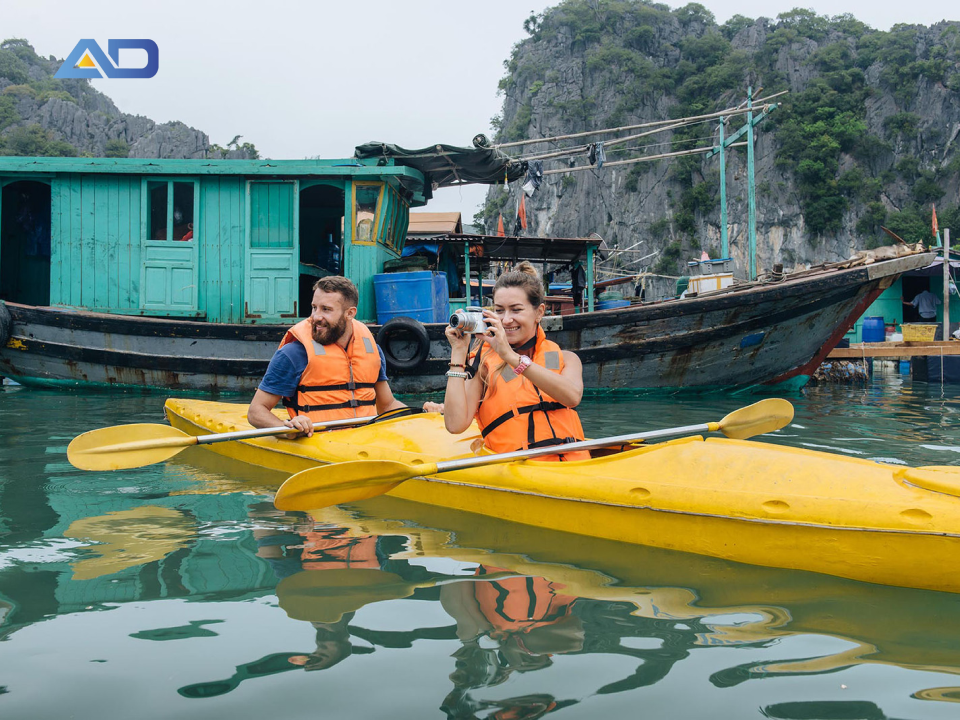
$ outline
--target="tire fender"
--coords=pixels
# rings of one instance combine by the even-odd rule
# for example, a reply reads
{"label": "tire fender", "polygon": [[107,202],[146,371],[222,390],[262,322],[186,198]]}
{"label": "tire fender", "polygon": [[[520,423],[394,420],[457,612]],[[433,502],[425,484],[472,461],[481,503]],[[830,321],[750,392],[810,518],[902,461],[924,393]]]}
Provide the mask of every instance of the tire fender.
{"label": "tire fender", "polygon": [[[430,340],[426,329],[422,323],[412,318],[404,316],[400,316],[391,319],[382,326],[377,335],[377,343],[383,351],[389,369],[404,371],[416,370],[429,356]],[[413,343],[416,349],[413,355],[409,358],[397,356],[395,350],[392,346],[393,342],[402,340]]]}
{"label": "tire fender", "polygon": [[12,318],[8,309],[4,303],[0,302],[0,348],[5,347],[11,335],[12,329]]}

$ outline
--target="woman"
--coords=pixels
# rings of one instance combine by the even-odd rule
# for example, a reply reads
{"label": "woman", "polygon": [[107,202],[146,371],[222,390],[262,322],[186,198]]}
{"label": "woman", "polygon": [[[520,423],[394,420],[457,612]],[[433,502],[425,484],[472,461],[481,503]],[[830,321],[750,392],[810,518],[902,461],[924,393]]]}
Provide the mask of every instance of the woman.
{"label": "woman", "polygon": [[[464,432],[475,417],[488,448],[496,453],[564,444],[584,439],[579,417],[574,409],[581,401],[583,391],[582,366],[576,355],[547,340],[539,324],[545,312],[543,285],[531,263],[522,262],[515,269],[500,276],[494,288],[493,310],[483,309],[488,332],[475,336],[482,342],[468,364],[470,337],[457,328],[447,327],[446,334],[452,348],[444,405],[445,426],[452,433]],[[584,460],[590,457],[589,451],[575,451],[539,458],[546,460]]]}

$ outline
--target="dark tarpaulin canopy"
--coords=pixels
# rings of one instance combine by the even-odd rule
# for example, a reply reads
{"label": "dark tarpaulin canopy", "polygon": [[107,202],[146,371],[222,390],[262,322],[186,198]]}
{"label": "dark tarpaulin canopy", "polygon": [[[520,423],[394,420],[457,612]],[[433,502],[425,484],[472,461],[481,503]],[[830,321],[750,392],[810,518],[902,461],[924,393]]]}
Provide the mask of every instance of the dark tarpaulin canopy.
{"label": "dark tarpaulin canopy", "polygon": [[386,160],[393,159],[396,164],[411,167],[419,171],[425,176],[428,186],[423,188],[424,199],[430,199],[433,189],[463,184],[498,184],[506,180],[514,181],[525,177],[527,162],[514,159],[494,148],[476,147],[462,147],[439,144],[420,149],[407,149],[391,144],[376,142],[369,142],[355,148],[355,157],[362,160],[374,158]]}

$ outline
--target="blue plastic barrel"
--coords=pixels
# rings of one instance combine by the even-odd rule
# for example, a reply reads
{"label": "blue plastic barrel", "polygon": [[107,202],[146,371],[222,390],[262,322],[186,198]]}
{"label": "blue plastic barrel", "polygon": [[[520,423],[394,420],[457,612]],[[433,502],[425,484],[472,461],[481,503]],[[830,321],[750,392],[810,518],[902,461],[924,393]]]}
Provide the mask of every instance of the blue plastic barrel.
{"label": "blue plastic barrel", "polygon": [[902,374],[909,374],[911,371],[911,360],[899,360],[899,372]]}
{"label": "blue plastic barrel", "polygon": [[607,300],[595,303],[595,310],[603,310],[626,307],[631,305],[630,301],[626,300]]}
{"label": "blue plastic barrel", "polygon": [[880,316],[872,316],[864,319],[861,331],[862,342],[870,343],[877,342],[883,342],[885,339],[885,333],[884,318]]}
{"label": "blue plastic barrel", "polygon": [[424,323],[446,322],[449,302],[445,274],[428,271],[375,274],[373,279],[378,323],[383,324],[394,317],[403,316],[410,317]]}

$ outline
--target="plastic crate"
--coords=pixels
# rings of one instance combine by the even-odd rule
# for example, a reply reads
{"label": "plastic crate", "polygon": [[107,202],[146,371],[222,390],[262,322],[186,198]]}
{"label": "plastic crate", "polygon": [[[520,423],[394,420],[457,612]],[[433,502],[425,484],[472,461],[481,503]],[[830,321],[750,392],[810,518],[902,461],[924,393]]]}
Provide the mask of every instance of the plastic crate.
{"label": "plastic crate", "polygon": [[912,342],[933,341],[935,337],[938,324],[907,323],[902,325],[903,342]]}

